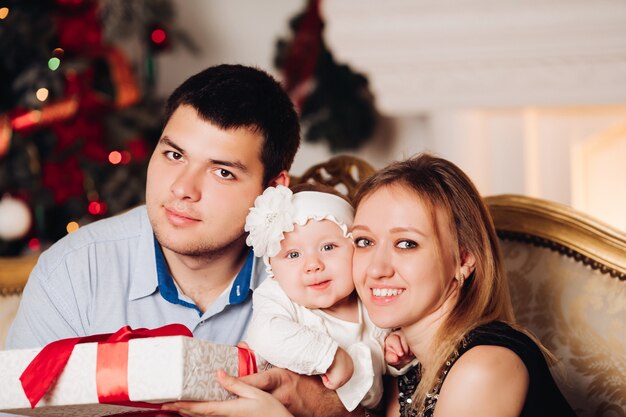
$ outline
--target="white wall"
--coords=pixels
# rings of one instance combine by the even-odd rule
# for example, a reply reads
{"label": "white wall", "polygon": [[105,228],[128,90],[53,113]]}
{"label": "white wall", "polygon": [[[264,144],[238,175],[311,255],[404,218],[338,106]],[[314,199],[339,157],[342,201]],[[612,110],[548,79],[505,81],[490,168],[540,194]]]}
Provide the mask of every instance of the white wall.
{"label": "white wall", "polygon": [[305,0],[276,0],[266,1],[244,0],[173,0],[178,24],[202,49],[201,54],[193,56],[181,48],[161,55],[159,59],[158,90],[160,94],[167,95],[177,86],[189,76],[209,66],[224,63],[241,64],[258,66],[274,75],[278,75],[272,64],[276,39],[289,34],[288,19],[302,9]]}
{"label": "white wall", "polygon": [[[158,58],[157,90],[160,95],[167,96],[183,81],[189,76],[209,66],[224,63],[238,63],[257,66],[280,78],[280,74],[273,66],[276,39],[292,34],[288,26],[289,20],[305,6],[306,0],[274,0],[267,2],[261,2],[250,0],[173,0],[177,15],[176,20],[202,49],[202,53],[196,56],[181,48],[162,53]],[[383,118],[379,131],[374,139],[362,149],[357,154],[379,169],[390,161],[407,157],[424,149],[428,126],[425,119],[418,116],[395,118]],[[332,154],[324,143],[312,144],[303,142],[291,170],[296,176],[315,163],[328,159]]]}
{"label": "white wall", "polygon": [[[302,0],[273,0],[266,2],[250,0],[172,0],[176,9],[178,25],[185,30],[202,49],[201,54],[193,55],[181,48],[161,54],[158,59],[157,90],[160,95],[167,96],[182,82],[188,77],[209,66],[224,63],[233,63],[258,66],[280,79],[280,74],[273,65],[276,41],[280,38],[292,35],[288,25],[289,19],[302,10],[306,2]],[[292,169],[293,174],[300,174],[312,164],[327,159],[330,154],[326,146],[303,144]]]}
{"label": "white wall", "polygon": [[[594,8],[593,4],[576,0],[575,19],[558,19],[566,3],[553,0],[546,10],[523,14],[516,23],[516,33],[523,34],[524,23],[536,29],[524,42],[523,54],[533,55],[528,88],[519,82],[524,79],[522,56],[499,57],[498,89],[489,88],[491,78],[476,67],[467,74],[456,72],[454,79],[458,84],[474,77],[481,83],[469,86],[468,92],[446,85],[445,72],[435,81],[436,72],[428,73],[420,66],[419,75],[433,78],[430,88],[408,94],[405,89],[391,89],[384,92],[384,109],[401,109],[383,116],[374,139],[356,153],[378,168],[393,160],[401,159],[424,150],[432,151],[455,162],[471,176],[484,195],[511,193],[530,195],[576,206],[624,229],[620,210],[607,210],[607,206],[623,206],[623,200],[612,200],[610,195],[600,203],[592,201],[598,194],[588,190],[607,172],[619,172],[626,158],[624,142],[626,134],[610,144],[612,158],[580,160],[580,150],[582,146],[615,126],[626,123],[626,97],[623,79],[593,77],[598,88],[577,78],[581,74],[618,74],[626,68],[623,58],[612,67],[610,59],[585,61],[586,67],[576,66],[576,73],[567,77],[558,76],[558,71],[567,71],[570,65],[555,66],[553,58],[537,59],[530,42],[542,43],[542,30],[554,40],[554,22],[564,21],[568,25],[585,17],[585,7]],[[159,56],[158,91],[166,96],[187,77],[210,65],[227,62],[257,65],[280,78],[272,63],[277,39],[289,35],[288,20],[304,7],[305,0],[276,0],[261,2],[250,0],[174,0],[179,23],[204,50],[196,57],[180,49]],[[394,39],[392,31],[385,35],[385,45],[397,46],[379,49],[378,53],[388,53],[388,57],[368,58],[368,46],[360,45],[361,51],[354,51],[360,38],[351,38],[349,50],[336,51],[336,58],[350,60],[350,53],[355,52],[354,62],[347,62],[360,72],[391,70],[401,68],[412,53],[401,51],[399,47],[407,39]],[[378,31],[395,25],[382,16],[386,9],[397,13],[399,9],[374,2],[366,3],[378,10],[374,15],[350,2],[350,8],[340,0],[327,0],[325,11],[342,6],[350,24],[362,28],[368,26],[353,20],[364,16],[379,21]],[[457,7],[466,8],[491,0],[447,1],[445,7],[434,1],[420,2],[394,0],[392,3],[420,13],[419,4],[430,6],[438,19],[445,19],[451,11],[457,25],[475,22],[460,15]],[[625,14],[621,4],[613,17],[607,7],[617,4],[615,0],[607,0],[602,11],[585,24],[598,26],[592,34],[601,42],[604,31],[617,40],[600,50],[607,56],[622,48],[622,37],[614,35],[626,29],[626,25],[596,25],[598,19],[614,19]],[[304,142],[296,158],[291,172],[299,175],[312,164],[328,159],[331,155],[326,144],[311,144]],[[481,33],[479,53],[485,55],[490,49],[489,42],[502,46],[496,31],[497,24],[490,33]],[[614,190],[613,195],[626,195],[626,188],[619,174],[606,179],[606,188]],[[445,23],[420,26],[420,35],[426,30],[448,30]],[[488,67],[491,61],[465,54],[463,58]],[[350,30],[338,27],[335,19],[332,23],[332,33],[349,36]],[[445,59],[456,59],[450,48],[460,47],[447,41]],[[552,53],[571,52],[560,36],[559,45]],[[558,82],[581,86],[573,96],[570,88],[561,88]],[[437,59],[437,49],[430,46],[428,59]],[[512,62],[516,69],[508,75],[504,68]],[[557,87],[545,90],[543,103],[540,85]],[[533,16],[542,16],[542,23],[531,21]],[[608,167],[596,161],[608,161],[616,166]],[[590,73],[595,62],[600,62],[602,66]],[[401,27],[406,31],[417,23],[409,23]],[[341,45],[329,42],[333,51]],[[506,8],[498,8],[498,13],[509,13]],[[503,91],[512,82],[516,86]],[[557,82],[540,83],[538,79]],[[480,15],[475,8],[472,16]],[[368,62],[376,65],[367,69]],[[583,99],[587,90],[589,100]],[[326,16],[328,23],[334,17]]]}

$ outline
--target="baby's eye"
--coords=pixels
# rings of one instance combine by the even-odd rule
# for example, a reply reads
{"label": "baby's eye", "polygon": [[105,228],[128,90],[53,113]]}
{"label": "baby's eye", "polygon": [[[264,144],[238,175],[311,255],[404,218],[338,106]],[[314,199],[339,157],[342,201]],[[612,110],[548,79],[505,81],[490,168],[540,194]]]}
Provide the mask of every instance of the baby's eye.
{"label": "baby's eye", "polygon": [[299,252],[294,251],[287,253],[287,258],[290,259],[295,259],[299,257],[301,257],[300,256]]}
{"label": "baby's eye", "polygon": [[417,243],[415,241],[409,240],[402,240],[397,243],[396,246],[397,247],[401,249],[412,249],[417,247]]}
{"label": "baby's eye", "polygon": [[333,250],[336,246],[335,244],[324,244],[322,247],[322,251],[329,251]]}
{"label": "baby's eye", "polygon": [[374,243],[373,242],[366,238],[360,237],[354,239],[354,243],[356,247],[360,247],[361,248],[365,247],[370,246]]}

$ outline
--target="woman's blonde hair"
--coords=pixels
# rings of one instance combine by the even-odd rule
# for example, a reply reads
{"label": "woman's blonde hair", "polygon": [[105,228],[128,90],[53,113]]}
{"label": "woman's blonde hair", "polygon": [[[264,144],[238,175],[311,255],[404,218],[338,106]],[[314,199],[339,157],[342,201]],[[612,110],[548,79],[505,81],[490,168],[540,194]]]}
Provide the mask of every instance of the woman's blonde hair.
{"label": "woman's blonde hair", "polygon": [[465,335],[474,328],[494,320],[499,320],[513,324],[514,316],[500,249],[492,218],[478,191],[467,175],[450,161],[424,153],[402,161],[396,162],[377,172],[362,183],[355,196],[356,211],[364,198],[383,187],[400,186],[415,193],[430,211],[433,225],[438,225],[437,213],[446,213],[453,242],[456,260],[460,261],[461,252],[466,251],[475,256],[475,271],[465,280],[456,304],[438,331],[431,346],[436,346],[432,360],[433,366],[423,370],[422,378],[413,397],[412,406],[421,413],[426,395],[434,386],[450,355],[454,352]]}

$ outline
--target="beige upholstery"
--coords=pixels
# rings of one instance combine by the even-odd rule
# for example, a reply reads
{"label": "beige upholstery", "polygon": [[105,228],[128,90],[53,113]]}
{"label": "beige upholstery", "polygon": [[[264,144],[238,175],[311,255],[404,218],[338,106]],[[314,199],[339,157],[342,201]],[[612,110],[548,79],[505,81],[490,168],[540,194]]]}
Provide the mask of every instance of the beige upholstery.
{"label": "beige upholstery", "polygon": [[[518,321],[535,333],[561,362],[554,370],[561,389],[581,417],[625,417],[626,402],[626,235],[566,206],[521,196],[496,196],[486,198],[500,236],[514,304]],[[371,166],[357,157],[340,156],[312,167],[299,177],[292,177],[292,184],[304,182],[317,182],[332,186],[351,196],[358,182],[375,172]],[[17,307],[18,295],[36,258],[0,260],[0,346]]]}
{"label": "beige upholstery", "polygon": [[15,316],[19,303],[20,295],[29,275],[37,260],[37,256],[32,255],[30,256],[11,258],[0,258],[0,350],[4,348],[5,338],[11,323]]}
{"label": "beige upholstery", "polygon": [[20,294],[13,294],[11,295],[0,296],[0,350],[4,349],[5,340],[10,326],[14,318],[18,308],[20,299]]}
{"label": "beige upholstery", "polygon": [[517,322],[529,327],[561,362],[553,370],[561,389],[580,417],[618,417],[626,414],[626,235],[566,206],[532,198],[511,195],[486,198],[501,240]]}

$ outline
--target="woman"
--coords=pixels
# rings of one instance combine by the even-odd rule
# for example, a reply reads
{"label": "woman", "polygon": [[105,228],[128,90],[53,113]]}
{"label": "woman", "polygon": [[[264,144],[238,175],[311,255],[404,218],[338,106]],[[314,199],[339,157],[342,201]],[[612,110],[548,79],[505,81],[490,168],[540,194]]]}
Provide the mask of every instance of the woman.
{"label": "woman", "polygon": [[[497,238],[491,217],[473,183],[460,169],[449,161],[426,154],[422,154],[405,161],[394,163],[376,173],[360,186],[354,201],[356,210],[352,233],[355,246],[353,269],[356,288],[374,323],[381,328],[399,329],[416,361],[405,374],[385,388],[386,416],[496,416],[500,417],[575,416],[551,377],[544,354],[550,356],[535,339],[515,325],[509,293]],[[257,411],[277,407],[277,402],[257,391],[245,391],[248,397],[230,402],[223,415],[239,415],[252,400]]]}
{"label": "woman", "polygon": [[432,416],[439,417],[468,415],[493,416],[575,416],[551,376],[541,349],[535,339],[516,329],[498,242],[492,220],[486,207],[471,180],[456,166],[449,161],[425,154],[404,161],[393,163],[365,181],[360,187],[355,199],[356,213],[352,232],[355,245],[353,270],[356,288],[374,323],[379,327],[400,329],[418,363],[386,390],[387,416]]}

